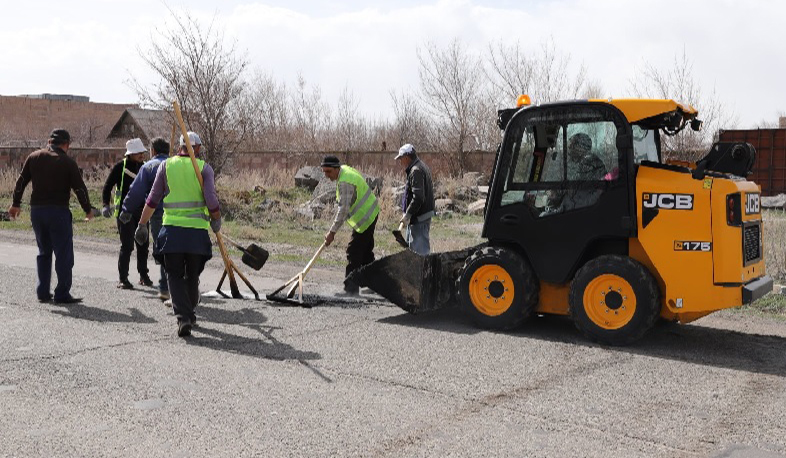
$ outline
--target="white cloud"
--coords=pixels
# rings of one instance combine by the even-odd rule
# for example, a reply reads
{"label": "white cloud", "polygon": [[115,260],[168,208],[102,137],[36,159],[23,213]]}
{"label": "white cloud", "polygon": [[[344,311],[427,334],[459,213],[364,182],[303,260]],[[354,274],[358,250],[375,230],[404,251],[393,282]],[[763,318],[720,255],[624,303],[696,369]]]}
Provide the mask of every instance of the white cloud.
{"label": "white cloud", "polygon": [[[786,4],[775,0],[725,1],[696,0],[689,2],[674,0],[635,2],[619,0],[508,1],[448,0],[433,2],[288,2],[283,0],[222,2],[216,14],[216,3],[206,0],[168,2],[176,9],[185,4],[198,17],[208,19],[217,14],[217,21],[248,55],[251,64],[292,85],[299,70],[310,84],[319,84],[327,101],[334,105],[346,85],[361,99],[361,109],[369,115],[389,113],[389,90],[418,86],[416,48],[430,40],[444,44],[457,37],[481,53],[490,42],[519,40],[526,48],[535,50],[546,40],[552,39],[560,52],[570,53],[575,64],[584,63],[590,77],[599,81],[610,96],[626,96],[630,78],[645,61],[667,69],[684,49],[694,64],[695,77],[735,107],[744,126],[786,110],[783,80],[786,73],[782,20],[786,15]],[[65,5],[54,1],[27,1],[5,11],[0,41],[14,44],[0,48],[0,93],[7,94],[58,92],[88,95],[95,101],[134,102],[134,93],[124,84],[129,70],[146,81],[151,76],[137,55],[137,47],[145,48],[156,25],[162,26],[169,13],[159,0],[140,0],[132,4],[115,0],[94,0]]]}

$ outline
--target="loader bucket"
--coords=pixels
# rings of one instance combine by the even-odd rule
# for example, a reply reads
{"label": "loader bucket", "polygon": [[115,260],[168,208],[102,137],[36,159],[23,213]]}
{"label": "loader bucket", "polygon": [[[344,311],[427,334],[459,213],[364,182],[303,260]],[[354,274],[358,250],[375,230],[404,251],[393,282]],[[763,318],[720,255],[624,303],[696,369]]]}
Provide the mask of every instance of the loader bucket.
{"label": "loader bucket", "polygon": [[432,254],[424,257],[407,250],[377,260],[358,269],[351,274],[350,279],[362,287],[368,287],[398,306],[410,313],[419,313],[451,306],[455,303],[455,284],[458,274],[466,259],[477,247],[464,250]]}

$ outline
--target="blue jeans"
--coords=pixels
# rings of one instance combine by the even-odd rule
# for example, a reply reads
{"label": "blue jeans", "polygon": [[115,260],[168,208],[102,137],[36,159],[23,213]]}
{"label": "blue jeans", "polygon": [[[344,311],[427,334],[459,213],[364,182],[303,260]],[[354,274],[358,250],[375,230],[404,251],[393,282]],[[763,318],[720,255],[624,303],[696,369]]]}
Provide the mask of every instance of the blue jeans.
{"label": "blue jeans", "polygon": [[72,284],[72,270],[74,262],[72,216],[69,208],[64,206],[32,206],[31,211],[31,220],[39,251],[36,261],[37,267],[37,283],[36,292],[39,300],[46,300],[52,297],[50,292],[51,282],[52,258],[53,252],[55,257],[55,270],[57,277],[57,285],[54,291],[54,300],[64,300],[71,297],[70,292]]}
{"label": "blue jeans", "polygon": [[409,248],[414,252],[422,256],[427,256],[430,252],[430,229],[431,219],[427,219],[426,221],[410,224],[407,229],[407,240],[409,244]]}
{"label": "blue jeans", "polygon": [[166,271],[161,258],[156,256],[159,254],[158,237],[162,224],[163,215],[157,216],[155,213],[150,220],[150,231],[153,243],[153,254],[157,264],[159,264],[160,269],[159,292],[168,292],[169,290]]}

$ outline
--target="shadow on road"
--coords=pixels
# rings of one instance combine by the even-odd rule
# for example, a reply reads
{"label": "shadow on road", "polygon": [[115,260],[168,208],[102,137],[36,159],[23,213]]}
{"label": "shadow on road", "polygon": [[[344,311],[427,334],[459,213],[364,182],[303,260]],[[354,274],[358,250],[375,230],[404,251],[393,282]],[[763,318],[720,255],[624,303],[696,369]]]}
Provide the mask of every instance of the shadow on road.
{"label": "shadow on road", "polygon": [[[607,347],[591,342],[578,332],[569,318],[556,316],[542,316],[528,319],[522,327],[506,334],[513,336],[580,345],[588,347],[602,347],[611,351],[641,355],[715,367],[786,377],[786,338],[705,327],[697,324],[676,324],[658,325],[636,344],[626,347]],[[403,314],[380,319],[380,323],[415,327],[462,334],[473,334],[486,331],[478,329],[456,309],[446,309],[419,315]]]}
{"label": "shadow on road", "polygon": [[[192,331],[192,338],[185,339],[187,343],[226,352],[270,360],[294,360],[299,362],[325,381],[332,382],[332,380],[310,365],[308,360],[318,360],[322,358],[321,353],[299,350],[286,343],[280,341],[274,336],[274,332],[282,328],[265,325],[268,320],[266,316],[258,310],[250,308],[245,308],[238,310],[229,310],[211,307],[207,307],[204,301],[196,310],[199,326]],[[241,326],[257,332],[259,336],[248,337],[231,334],[215,328],[215,324]],[[214,300],[210,303],[220,303],[220,300]]]}
{"label": "shadow on road", "polygon": [[129,314],[125,314],[101,308],[87,306],[81,304],[70,306],[61,310],[52,310],[52,313],[68,317],[85,320],[101,322],[136,323],[153,323],[158,321],[145,315],[139,310],[135,308],[129,308]]}

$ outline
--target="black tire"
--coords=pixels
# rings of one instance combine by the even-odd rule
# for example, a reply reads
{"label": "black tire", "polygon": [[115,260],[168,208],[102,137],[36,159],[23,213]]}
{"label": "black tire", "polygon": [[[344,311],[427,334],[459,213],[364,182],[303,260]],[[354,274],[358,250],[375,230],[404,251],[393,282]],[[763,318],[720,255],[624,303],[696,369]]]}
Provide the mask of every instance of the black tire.
{"label": "black tire", "polygon": [[660,291],[656,281],[648,269],[638,262],[626,256],[614,255],[604,255],[587,262],[575,275],[570,291],[570,313],[576,327],[590,339],[605,344],[619,346],[631,344],[639,339],[653,327],[660,314]]}
{"label": "black tire", "polygon": [[507,330],[517,327],[531,315],[538,303],[538,283],[530,266],[523,258],[512,250],[496,247],[486,247],[477,251],[467,259],[456,282],[458,299],[462,308],[477,326],[488,329]]}

